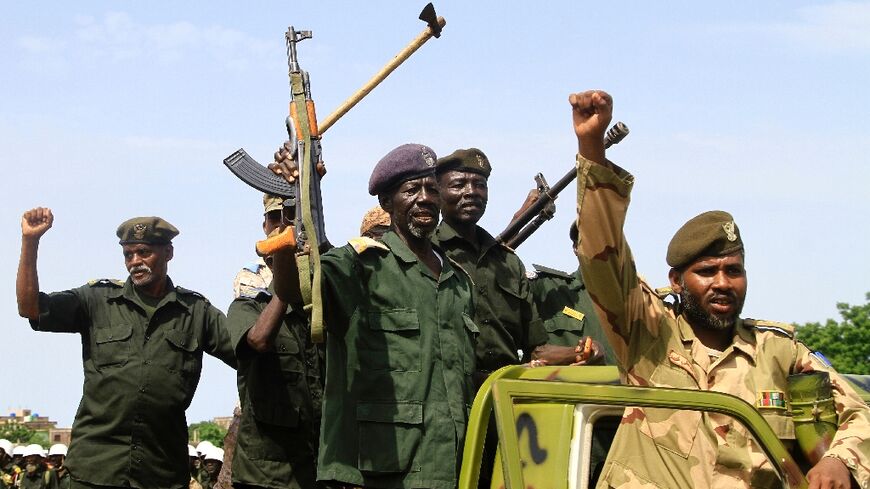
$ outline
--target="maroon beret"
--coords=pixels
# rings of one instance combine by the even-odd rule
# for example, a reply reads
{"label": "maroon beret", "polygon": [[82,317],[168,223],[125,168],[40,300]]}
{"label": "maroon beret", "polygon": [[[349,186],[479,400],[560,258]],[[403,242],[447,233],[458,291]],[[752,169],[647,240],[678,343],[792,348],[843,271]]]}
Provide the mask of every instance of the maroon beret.
{"label": "maroon beret", "polygon": [[388,153],[376,164],[372,172],[369,182],[368,190],[371,195],[376,196],[405,181],[429,175],[434,175],[435,164],[437,157],[434,151],[426,145],[410,143],[399,146]]}

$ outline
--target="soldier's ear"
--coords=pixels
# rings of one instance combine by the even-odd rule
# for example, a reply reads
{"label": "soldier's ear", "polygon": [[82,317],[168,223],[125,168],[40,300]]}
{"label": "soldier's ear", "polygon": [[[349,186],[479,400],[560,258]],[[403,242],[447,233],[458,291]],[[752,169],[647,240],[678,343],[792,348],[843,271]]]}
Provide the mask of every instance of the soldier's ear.
{"label": "soldier's ear", "polygon": [[166,245],[165,249],[166,259],[167,262],[171,260],[173,258],[174,254],[174,248],[172,244],[171,243]]}
{"label": "soldier's ear", "polygon": [[682,271],[674,268],[669,269],[669,279],[672,291],[677,294],[681,293],[683,289]]}

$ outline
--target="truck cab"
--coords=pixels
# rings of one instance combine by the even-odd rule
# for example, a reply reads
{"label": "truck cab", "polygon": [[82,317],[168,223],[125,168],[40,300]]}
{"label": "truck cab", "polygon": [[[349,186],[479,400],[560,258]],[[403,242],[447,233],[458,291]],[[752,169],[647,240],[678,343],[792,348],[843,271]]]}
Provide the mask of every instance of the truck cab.
{"label": "truck cab", "polygon": [[[807,488],[807,481],[799,463],[761,415],[753,406],[734,396],[717,392],[620,385],[617,367],[542,367],[508,366],[492,374],[480,389],[472,407],[464,449],[459,488],[477,489],[486,431],[492,415],[495,420],[499,446],[493,469],[491,488],[522,489],[586,489],[595,487],[625,407],[650,407],[714,413],[730,416],[747,428],[766,454],[778,480],[770,481],[770,487]],[[870,376],[844,375],[866,403],[870,400]]]}

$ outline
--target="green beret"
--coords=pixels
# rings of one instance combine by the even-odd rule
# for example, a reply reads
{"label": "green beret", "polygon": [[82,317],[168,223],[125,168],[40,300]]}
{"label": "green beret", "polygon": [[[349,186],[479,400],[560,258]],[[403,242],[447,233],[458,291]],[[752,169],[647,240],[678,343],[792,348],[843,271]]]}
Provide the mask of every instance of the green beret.
{"label": "green beret", "polygon": [[173,225],[161,218],[152,216],[153,217],[138,217],[132,218],[122,223],[118,228],[116,233],[120,240],[119,244],[167,244],[180,233]]}
{"label": "green beret", "polygon": [[491,166],[489,161],[485,154],[480,150],[476,148],[470,148],[468,149],[460,149],[445,157],[438,159],[436,165],[436,173],[440,173],[451,170],[455,170],[478,173],[488,178],[491,172]]}
{"label": "green beret", "polygon": [[738,229],[733,218],[729,213],[722,211],[707,211],[689,220],[673,236],[668,247],[666,260],[668,265],[674,268],[680,268],[703,256],[711,256],[716,257],[730,255],[743,249],[743,243]]}

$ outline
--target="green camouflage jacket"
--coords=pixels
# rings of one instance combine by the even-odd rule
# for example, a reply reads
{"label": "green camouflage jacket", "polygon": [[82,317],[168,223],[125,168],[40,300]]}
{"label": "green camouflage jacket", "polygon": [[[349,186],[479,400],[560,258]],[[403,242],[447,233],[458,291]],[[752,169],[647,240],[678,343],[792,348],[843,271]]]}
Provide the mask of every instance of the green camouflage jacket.
{"label": "green camouflage jacket", "polygon": [[[716,357],[696,338],[690,325],[638,277],[623,228],[634,177],[614,164],[612,169],[578,157],[578,209],[581,270],[601,321],[616,355],[624,380],[630,384],[706,390],[730,393],[757,407],[777,434],[786,442],[794,437],[794,425],[787,411],[787,375],[818,370],[830,370],[840,427],[826,455],[843,460],[862,487],[870,485],[867,439],[870,435],[870,412],[851,387],[794,339],[791,325],[745,319],[737,322],[733,344]],[[707,487],[711,488],[768,487],[775,476],[762,452],[740,424],[719,414],[659,409],[627,408],[598,487]]]}
{"label": "green camouflage jacket", "polygon": [[168,292],[159,303],[153,316],[149,318],[129,279],[125,282],[99,279],[76,289],[39,295],[40,317],[30,323],[33,330],[81,334],[84,375],[83,395],[72,427],[72,440],[65,463],[73,479],[96,485],[145,489],[186,486],[190,477],[188,466],[186,409],[190,404],[201,374],[203,352],[209,353],[235,368],[235,358],[223,314],[198,293],[167,283]]}
{"label": "green camouflage jacket", "polygon": [[467,275],[445,258],[440,276],[435,276],[394,232],[387,232],[380,243],[368,238],[351,240],[351,244],[331,250],[322,256],[326,331],[326,377],[317,479],[373,488],[412,488],[453,489],[457,484],[468,415],[474,394],[471,378],[475,368],[474,344],[477,328],[472,320],[471,284]]}

